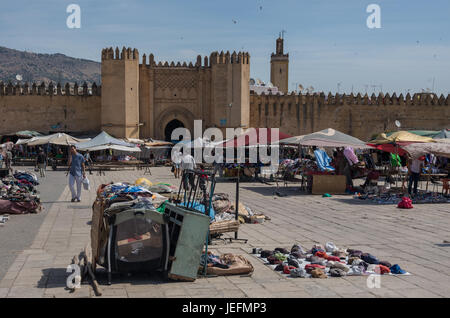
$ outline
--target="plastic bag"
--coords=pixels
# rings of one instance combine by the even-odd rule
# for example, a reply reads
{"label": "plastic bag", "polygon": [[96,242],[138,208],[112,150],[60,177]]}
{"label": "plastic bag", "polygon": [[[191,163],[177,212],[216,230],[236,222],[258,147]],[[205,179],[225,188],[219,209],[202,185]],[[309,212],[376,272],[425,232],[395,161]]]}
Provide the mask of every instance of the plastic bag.
{"label": "plastic bag", "polygon": [[86,176],[82,181],[83,186],[84,190],[90,190],[90,183],[88,178]]}

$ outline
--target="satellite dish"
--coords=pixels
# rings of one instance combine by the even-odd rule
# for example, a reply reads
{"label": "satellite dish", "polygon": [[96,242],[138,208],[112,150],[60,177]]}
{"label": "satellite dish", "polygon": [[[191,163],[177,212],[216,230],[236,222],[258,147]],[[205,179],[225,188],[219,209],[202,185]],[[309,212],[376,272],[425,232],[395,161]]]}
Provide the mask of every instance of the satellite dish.
{"label": "satellite dish", "polygon": [[17,74],[16,76],[16,80],[21,81],[23,79],[21,75]]}
{"label": "satellite dish", "polygon": [[397,120],[395,122],[396,127],[400,128],[401,127],[401,123]]}
{"label": "satellite dish", "polygon": [[273,85],[270,81],[267,86],[269,87],[273,87]]}
{"label": "satellite dish", "polygon": [[261,85],[262,83],[263,82],[259,79],[256,79],[256,83],[257,85]]}
{"label": "satellite dish", "polygon": [[255,81],[252,77],[250,80],[250,85],[255,85],[256,82]]}

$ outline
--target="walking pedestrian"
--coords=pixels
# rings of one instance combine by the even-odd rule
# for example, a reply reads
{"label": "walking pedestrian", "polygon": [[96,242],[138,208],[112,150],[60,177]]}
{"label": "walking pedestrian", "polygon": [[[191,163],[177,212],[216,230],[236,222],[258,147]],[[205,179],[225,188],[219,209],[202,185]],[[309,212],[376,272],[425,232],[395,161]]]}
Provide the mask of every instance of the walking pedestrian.
{"label": "walking pedestrian", "polygon": [[172,171],[174,174],[175,178],[179,178],[180,176],[180,168],[181,164],[182,154],[181,152],[175,149],[174,150],[172,154],[172,163],[173,161]]}
{"label": "walking pedestrian", "polygon": [[192,172],[196,167],[196,163],[194,157],[188,153],[186,153],[181,159],[181,167],[183,174],[184,178],[182,181],[184,185],[184,188],[186,191],[195,186],[194,183],[194,179],[195,177],[193,172]]}
{"label": "walking pedestrian", "polygon": [[89,150],[88,149],[84,156],[85,161],[85,165],[88,167],[90,175],[94,174],[92,172],[92,166],[93,162],[91,158]]}
{"label": "walking pedestrian", "polygon": [[39,148],[39,152],[36,159],[36,166],[38,169],[40,173],[40,177],[45,177],[45,173],[47,161],[47,158],[42,148]]}
{"label": "walking pedestrian", "polygon": [[[69,174],[69,186],[71,193],[72,197],[71,202],[81,202],[81,194],[82,182],[84,178],[86,178],[85,170],[85,166],[84,162],[85,162],[84,156],[77,152],[75,145],[70,145],[70,154],[68,163],[69,169],[66,175]],[[76,192],[75,189],[75,182],[76,184]]]}

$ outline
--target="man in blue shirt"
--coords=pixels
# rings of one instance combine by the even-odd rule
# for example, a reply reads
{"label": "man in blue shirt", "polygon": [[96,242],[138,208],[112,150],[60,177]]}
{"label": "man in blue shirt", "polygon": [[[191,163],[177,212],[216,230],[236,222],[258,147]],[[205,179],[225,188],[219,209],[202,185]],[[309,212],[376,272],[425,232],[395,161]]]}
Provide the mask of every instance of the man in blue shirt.
{"label": "man in blue shirt", "polygon": [[[69,171],[68,170],[69,178],[69,186],[72,196],[71,202],[80,202],[81,194],[81,187],[83,179],[86,177],[85,171],[85,167],[84,163],[85,161],[84,156],[77,152],[76,148],[73,144],[70,148],[70,156],[68,161]],[[75,193],[74,185],[76,181],[77,189]]]}

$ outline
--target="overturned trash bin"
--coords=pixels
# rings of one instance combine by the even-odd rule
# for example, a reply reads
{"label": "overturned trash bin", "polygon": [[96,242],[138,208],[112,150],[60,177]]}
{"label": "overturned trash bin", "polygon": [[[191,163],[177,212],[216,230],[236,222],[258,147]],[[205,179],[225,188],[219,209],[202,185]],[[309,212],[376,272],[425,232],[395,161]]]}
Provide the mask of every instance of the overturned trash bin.
{"label": "overturned trash bin", "polygon": [[96,228],[100,225],[100,231],[95,231],[91,232],[91,243],[96,263],[106,268],[108,273],[108,283],[111,284],[111,277],[112,273],[126,273],[141,272],[164,271],[168,270],[168,252],[169,248],[168,227],[165,216],[153,209],[143,208],[128,208],[124,210],[120,209],[121,202],[113,205],[102,213],[94,207],[92,229]]}
{"label": "overturned trash bin", "polygon": [[168,278],[175,280],[190,281],[194,281],[197,277],[199,262],[207,236],[210,222],[210,217],[195,210],[171,203],[167,202],[165,206],[164,216],[168,217],[169,237],[170,244],[169,255],[169,265]]}

